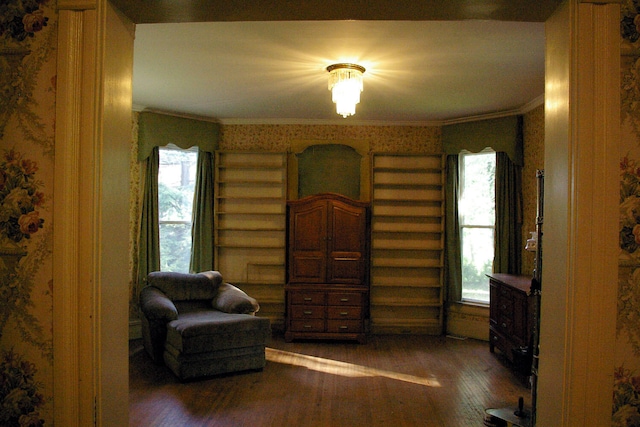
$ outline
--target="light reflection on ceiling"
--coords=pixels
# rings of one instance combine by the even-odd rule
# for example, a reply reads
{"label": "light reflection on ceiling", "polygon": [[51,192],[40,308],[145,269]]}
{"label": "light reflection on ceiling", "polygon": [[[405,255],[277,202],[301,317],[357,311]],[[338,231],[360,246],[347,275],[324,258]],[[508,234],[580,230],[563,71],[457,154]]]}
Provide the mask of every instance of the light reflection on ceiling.
{"label": "light reflection on ceiling", "polygon": [[[544,95],[544,23],[468,20],[464,21],[310,21],[186,23],[137,25],[134,52],[133,101],[136,107],[208,117],[229,123],[237,121],[281,123],[288,120],[332,121],[342,124],[353,124],[357,121],[419,124],[491,114],[519,109]],[[336,114],[327,85],[327,66],[339,62],[357,63],[365,67],[363,95],[355,116],[344,119]]]}

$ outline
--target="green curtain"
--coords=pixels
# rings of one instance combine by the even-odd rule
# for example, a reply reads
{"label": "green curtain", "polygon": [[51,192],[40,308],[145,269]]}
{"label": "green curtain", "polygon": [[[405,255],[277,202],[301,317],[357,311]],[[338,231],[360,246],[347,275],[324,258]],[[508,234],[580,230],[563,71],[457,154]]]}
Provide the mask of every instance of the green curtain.
{"label": "green curtain", "polygon": [[512,116],[501,118],[448,125],[442,128],[442,135],[443,147],[446,154],[459,154],[463,149],[475,153],[479,152],[487,148],[491,148],[496,152],[503,152],[507,154],[511,161],[518,165],[523,165],[523,138],[522,134],[523,120],[522,116]]}
{"label": "green curtain", "polygon": [[449,125],[442,128],[443,151],[447,154],[447,166],[445,236],[445,273],[448,301],[461,301],[461,253],[457,206],[459,173],[458,168],[458,154],[463,150],[479,152],[488,147],[497,152],[496,169],[496,223],[494,272],[518,274],[520,267],[522,237],[520,231],[522,219],[521,192],[520,174],[523,163],[523,135],[522,130],[523,120],[521,115],[501,118]]}
{"label": "green curtain", "polygon": [[190,270],[192,273],[197,272],[213,270],[213,256],[214,195],[213,162],[213,157],[210,152],[199,150],[198,155],[196,179],[192,213],[192,245],[190,265]]}
{"label": "green curtain", "polygon": [[496,156],[496,213],[494,271],[498,273],[517,274],[521,273],[522,227],[521,166],[514,164],[506,153],[500,151]]}
{"label": "green curtain", "polygon": [[173,144],[183,149],[198,146],[198,167],[192,217],[192,250],[189,270],[198,271],[211,270],[213,266],[213,198],[212,157],[219,144],[220,125],[214,122],[145,111],[138,114],[138,160],[154,166],[155,170],[148,172],[145,182],[144,205],[142,209],[139,256],[139,284],[144,285],[148,272],[160,269],[158,193],[157,184],[159,161],[159,147]]}
{"label": "green curtain", "polygon": [[151,152],[154,147],[165,146],[170,143],[184,149],[196,146],[202,151],[214,153],[217,148],[219,137],[220,127],[218,123],[158,113],[143,111],[138,115],[138,160],[143,161]]}
{"label": "green curtain", "polygon": [[160,271],[160,261],[158,207],[158,180],[159,158],[159,151],[158,147],[154,147],[145,161],[145,174],[143,191],[144,191],[141,209],[140,229],[138,247],[138,284],[140,288],[146,285],[147,276],[151,271]]}
{"label": "green curtain", "polygon": [[446,175],[445,198],[446,202],[445,211],[445,242],[444,269],[446,288],[446,300],[450,302],[460,301],[462,298],[462,283],[460,239],[458,209],[458,198],[459,176],[458,155],[448,155],[446,159]]}

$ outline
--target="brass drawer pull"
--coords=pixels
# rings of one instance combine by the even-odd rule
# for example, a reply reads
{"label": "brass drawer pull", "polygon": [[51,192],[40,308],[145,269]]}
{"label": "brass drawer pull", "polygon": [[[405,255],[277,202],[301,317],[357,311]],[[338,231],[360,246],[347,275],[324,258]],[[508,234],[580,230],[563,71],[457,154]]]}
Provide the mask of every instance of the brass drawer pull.
{"label": "brass drawer pull", "polygon": [[312,311],[308,310],[306,310],[302,313],[305,315],[311,315],[312,313]]}
{"label": "brass drawer pull", "polygon": [[349,298],[341,298],[340,301],[343,302],[349,302]]}
{"label": "brass drawer pull", "polygon": [[312,301],[312,298],[310,297],[304,297],[304,301]]}
{"label": "brass drawer pull", "polygon": [[349,312],[340,312],[340,315],[343,316],[348,316],[349,314]]}
{"label": "brass drawer pull", "polygon": [[313,327],[310,325],[304,325],[303,327],[307,329],[309,329]]}
{"label": "brass drawer pull", "polygon": [[344,330],[348,329],[348,326],[342,325],[338,327],[340,328],[338,329]]}

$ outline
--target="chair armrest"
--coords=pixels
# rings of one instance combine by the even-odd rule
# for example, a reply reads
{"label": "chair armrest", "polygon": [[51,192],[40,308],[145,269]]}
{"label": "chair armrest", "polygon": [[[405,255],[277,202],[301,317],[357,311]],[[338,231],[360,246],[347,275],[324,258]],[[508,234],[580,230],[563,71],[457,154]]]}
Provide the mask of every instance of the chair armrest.
{"label": "chair armrest", "polygon": [[228,283],[222,283],[219,288],[217,296],[213,298],[212,303],[213,308],[227,313],[246,314],[254,315],[260,309],[258,302],[253,298],[249,296],[242,290]]}
{"label": "chair armrest", "polygon": [[147,286],[141,290],[139,299],[140,303],[140,307],[146,318],[150,320],[161,320],[168,322],[178,318],[178,312],[173,302],[159,289],[152,286]]}

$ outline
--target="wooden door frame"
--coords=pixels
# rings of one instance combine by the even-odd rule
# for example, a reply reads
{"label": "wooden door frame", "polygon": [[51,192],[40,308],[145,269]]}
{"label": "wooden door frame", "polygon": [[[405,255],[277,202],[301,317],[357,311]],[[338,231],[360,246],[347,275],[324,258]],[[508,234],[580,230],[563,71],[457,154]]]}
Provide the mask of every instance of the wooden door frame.
{"label": "wooden door frame", "polygon": [[[613,198],[618,192],[617,166],[613,166],[619,129],[619,34],[619,1],[564,1],[548,22],[545,166],[546,179],[545,222],[545,266],[543,282],[539,425],[584,425],[587,416],[593,425],[605,425],[611,419],[612,356],[611,345],[615,335],[617,280],[616,238],[610,232],[617,229],[617,203]],[[106,214],[123,215],[109,210],[102,190],[113,183],[110,167],[120,167],[108,148],[110,143],[123,141],[109,139],[114,124],[126,125],[121,118],[131,111],[130,70],[110,68],[104,58],[110,46],[110,32],[122,33],[123,23],[106,0],[58,0],[59,16],[58,43],[58,81],[56,105],[56,137],[54,225],[54,421],[60,426],[114,425],[126,418],[128,403],[126,364],[127,360],[126,339],[128,332],[128,280],[124,280],[128,262],[110,271],[117,253],[106,235],[113,218],[104,219]],[[114,348],[109,348],[107,337],[121,337]],[[126,156],[119,161],[128,165]]]}

